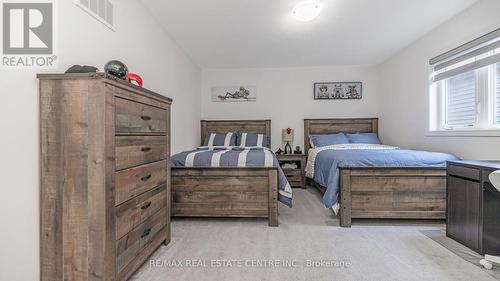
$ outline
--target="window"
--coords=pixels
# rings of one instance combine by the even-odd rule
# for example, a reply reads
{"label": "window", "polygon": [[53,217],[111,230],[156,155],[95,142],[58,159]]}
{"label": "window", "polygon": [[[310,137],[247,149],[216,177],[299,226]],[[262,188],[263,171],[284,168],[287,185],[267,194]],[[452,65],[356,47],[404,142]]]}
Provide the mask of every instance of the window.
{"label": "window", "polygon": [[430,81],[429,120],[429,132],[496,132],[500,133],[500,28],[481,37],[430,60],[431,70]]}
{"label": "window", "polygon": [[475,71],[471,71],[457,75],[446,80],[445,91],[446,104],[445,108],[446,112],[446,127],[461,126],[472,126],[477,124],[477,113],[478,109],[477,104],[477,93],[476,84],[477,76]]}

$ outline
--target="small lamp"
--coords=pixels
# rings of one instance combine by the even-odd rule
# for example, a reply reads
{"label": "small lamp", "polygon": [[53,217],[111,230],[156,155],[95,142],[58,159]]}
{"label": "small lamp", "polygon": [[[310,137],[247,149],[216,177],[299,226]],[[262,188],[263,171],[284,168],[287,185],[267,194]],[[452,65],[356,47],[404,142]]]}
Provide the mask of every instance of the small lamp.
{"label": "small lamp", "polygon": [[285,143],[286,141],[285,150],[285,154],[292,154],[292,149],[290,143],[291,142],[293,142],[294,136],[294,130],[290,128],[288,128],[282,130],[282,139]]}

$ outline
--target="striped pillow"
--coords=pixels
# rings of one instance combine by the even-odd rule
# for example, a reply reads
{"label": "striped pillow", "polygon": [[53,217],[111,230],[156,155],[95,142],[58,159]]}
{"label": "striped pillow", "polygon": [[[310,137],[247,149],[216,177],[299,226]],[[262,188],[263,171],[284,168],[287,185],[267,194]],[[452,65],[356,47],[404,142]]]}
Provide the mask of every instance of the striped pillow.
{"label": "striped pillow", "polygon": [[203,146],[236,146],[236,139],[237,135],[234,133],[209,133],[205,138]]}
{"label": "striped pillow", "polygon": [[246,133],[239,133],[238,135],[237,142],[237,146],[244,147],[252,147],[250,146],[265,147],[270,148],[270,137],[266,135],[262,134]]}

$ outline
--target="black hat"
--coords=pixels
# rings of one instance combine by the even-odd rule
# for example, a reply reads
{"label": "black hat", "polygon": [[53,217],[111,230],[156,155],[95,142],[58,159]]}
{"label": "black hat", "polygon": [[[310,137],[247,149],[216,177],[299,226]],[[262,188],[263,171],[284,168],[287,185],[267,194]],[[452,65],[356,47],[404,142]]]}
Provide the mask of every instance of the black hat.
{"label": "black hat", "polygon": [[64,72],[67,73],[96,73],[98,70],[98,68],[92,66],[88,66],[84,65],[85,66],[77,65],[73,65]]}

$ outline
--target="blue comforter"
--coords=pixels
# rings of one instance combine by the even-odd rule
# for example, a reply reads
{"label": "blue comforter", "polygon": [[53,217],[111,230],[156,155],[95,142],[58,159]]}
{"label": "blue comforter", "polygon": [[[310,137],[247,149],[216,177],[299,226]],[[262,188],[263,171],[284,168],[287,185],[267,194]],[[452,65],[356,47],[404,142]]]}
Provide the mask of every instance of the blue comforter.
{"label": "blue comforter", "polygon": [[201,147],[197,149],[176,154],[171,157],[172,166],[177,167],[253,167],[278,167],[278,200],[288,206],[292,207],[292,190],[283,172],[275,155],[270,149],[262,147]]}
{"label": "blue comforter", "polygon": [[329,209],[338,202],[339,194],[339,168],[344,167],[446,167],[446,162],[459,159],[455,156],[450,154],[442,153],[421,151],[397,149],[386,149],[374,150],[364,149],[334,150],[328,149],[319,152],[316,156],[314,163],[314,175],[313,180],[327,188],[323,198],[324,205]]}

